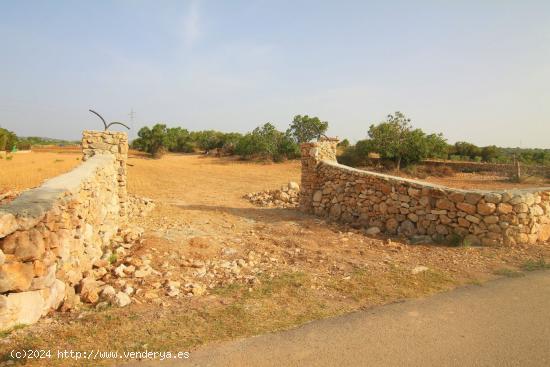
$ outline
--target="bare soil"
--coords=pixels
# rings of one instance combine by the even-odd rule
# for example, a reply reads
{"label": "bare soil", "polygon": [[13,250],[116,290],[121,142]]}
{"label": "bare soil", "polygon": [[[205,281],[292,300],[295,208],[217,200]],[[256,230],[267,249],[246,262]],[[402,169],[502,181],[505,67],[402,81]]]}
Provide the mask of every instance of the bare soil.
{"label": "bare soil", "polygon": [[[522,271],[546,267],[550,254],[550,244],[525,247],[452,247],[430,244],[412,245],[398,238],[366,236],[363,231],[332,223],[289,209],[263,208],[255,207],[243,198],[246,193],[276,188],[291,181],[299,182],[300,167],[297,161],[275,164],[249,163],[230,158],[219,159],[194,155],[168,155],[159,160],[136,156],[129,157],[129,192],[154,199],[158,206],[147,216],[136,220],[145,230],[145,242],[132,253],[133,258],[150,254],[153,267],[161,272],[161,276],[141,283],[139,287],[157,292],[158,298],[149,300],[137,297],[129,307],[98,310],[89,305],[74,313],[55,313],[36,324],[6,334],[0,342],[0,354],[8,358],[9,351],[16,348],[75,350],[129,351],[150,350],[185,351],[202,344],[288,328],[310,321],[407,298],[424,296],[466,284],[476,284],[500,276],[521,276]],[[198,261],[246,260],[256,258],[256,272],[252,267],[242,268],[243,274],[209,287],[205,295],[169,297],[154,286],[154,282],[208,279],[208,275],[194,275],[191,263]],[[82,365],[82,361],[53,359],[49,360],[28,360],[29,365]],[[89,365],[112,364],[113,360],[95,360]],[[419,266],[428,268],[418,272]]]}

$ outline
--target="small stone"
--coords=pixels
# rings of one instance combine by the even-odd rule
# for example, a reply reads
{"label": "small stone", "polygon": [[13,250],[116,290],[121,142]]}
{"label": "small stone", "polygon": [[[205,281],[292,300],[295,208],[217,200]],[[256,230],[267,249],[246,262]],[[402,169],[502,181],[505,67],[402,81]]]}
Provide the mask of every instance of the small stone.
{"label": "small stone", "polygon": [[101,299],[106,300],[110,300],[116,295],[116,291],[113,286],[108,285],[104,287],[101,292]]}
{"label": "small stone", "polygon": [[414,275],[424,272],[428,271],[429,269],[428,267],[424,266],[417,266],[411,270],[411,273]]}
{"label": "small stone", "polygon": [[293,181],[292,181],[288,183],[288,189],[294,191],[299,191],[300,189],[300,188],[299,184]]}
{"label": "small stone", "polygon": [[126,266],[124,264],[120,264],[119,266],[115,268],[114,272],[117,277],[122,278],[126,276],[125,272]]}
{"label": "small stone", "polygon": [[375,235],[380,233],[381,232],[380,228],[376,227],[370,227],[364,232],[368,235]]}
{"label": "small stone", "polygon": [[115,297],[114,300],[114,304],[119,307],[123,307],[127,306],[131,303],[131,299],[130,298],[126,293],[122,292],[118,292]]}

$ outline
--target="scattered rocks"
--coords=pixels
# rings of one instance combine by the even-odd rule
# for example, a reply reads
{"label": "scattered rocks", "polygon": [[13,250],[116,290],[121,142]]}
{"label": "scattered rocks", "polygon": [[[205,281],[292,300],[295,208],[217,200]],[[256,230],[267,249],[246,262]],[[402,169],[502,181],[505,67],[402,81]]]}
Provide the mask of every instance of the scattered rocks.
{"label": "scattered rocks", "polygon": [[293,208],[297,208],[299,204],[300,185],[295,182],[290,182],[285,186],[284,186],[279,190],[270,190],[248,194],[243,197],[252,203],[259,206],[264,207]]}

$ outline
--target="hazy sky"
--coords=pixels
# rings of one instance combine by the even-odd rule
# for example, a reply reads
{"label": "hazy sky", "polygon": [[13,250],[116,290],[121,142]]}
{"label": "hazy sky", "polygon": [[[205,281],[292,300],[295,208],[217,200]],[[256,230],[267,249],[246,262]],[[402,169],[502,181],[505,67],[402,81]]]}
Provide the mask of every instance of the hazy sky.
{"label": "hazy sky", "polygon": [[194,129],[213,129],[244,132],[268,121],[285,130],[295,114],[316,115],[330,123],[330,134],[355,140],[365,137],[370,124],[383,120],[388,113],[399,110],[407,114],[416,126],[428,132],[443,132],[450,142],[466,140],[477,144],[550,148],[550,0],[402,1],[259,1],[166,1],[51,1],[0,0],[0,125],[23,136],[33,135],[78,139],[83,128],[100,128],[100,122],[86,110],[94,108],[110,120],[130,121],[128,114],[133,107],[136,113],[132,137],[142,125],[158,122]]}

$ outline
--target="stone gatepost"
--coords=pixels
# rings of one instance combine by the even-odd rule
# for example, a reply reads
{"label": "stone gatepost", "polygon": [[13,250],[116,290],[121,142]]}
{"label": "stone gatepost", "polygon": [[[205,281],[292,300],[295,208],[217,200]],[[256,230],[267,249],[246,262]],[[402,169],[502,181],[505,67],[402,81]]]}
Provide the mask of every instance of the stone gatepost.
{"label": "stone gatepost", "polygon": [[128,145],[128,138],[127,134],[123,132],[105,131],[99,131],[85,130],[83,132],[82,143],[83,161],[97,154],[114,154],[118,167],[118,191],[121,219],[126,220],[128,212],[127,182],[127,167]]}
{"label": "stone gatepost", "polygon": [[300,210],[307,213],[313,213],[313,195],[319,186],[318,177],[318,164],[322,161],[327,161],[336,162],[336,151],[339,138],[321,138],[319,141],[313,142],[302,143],[300,147],[301,149],[301,180],[300,203]]}

